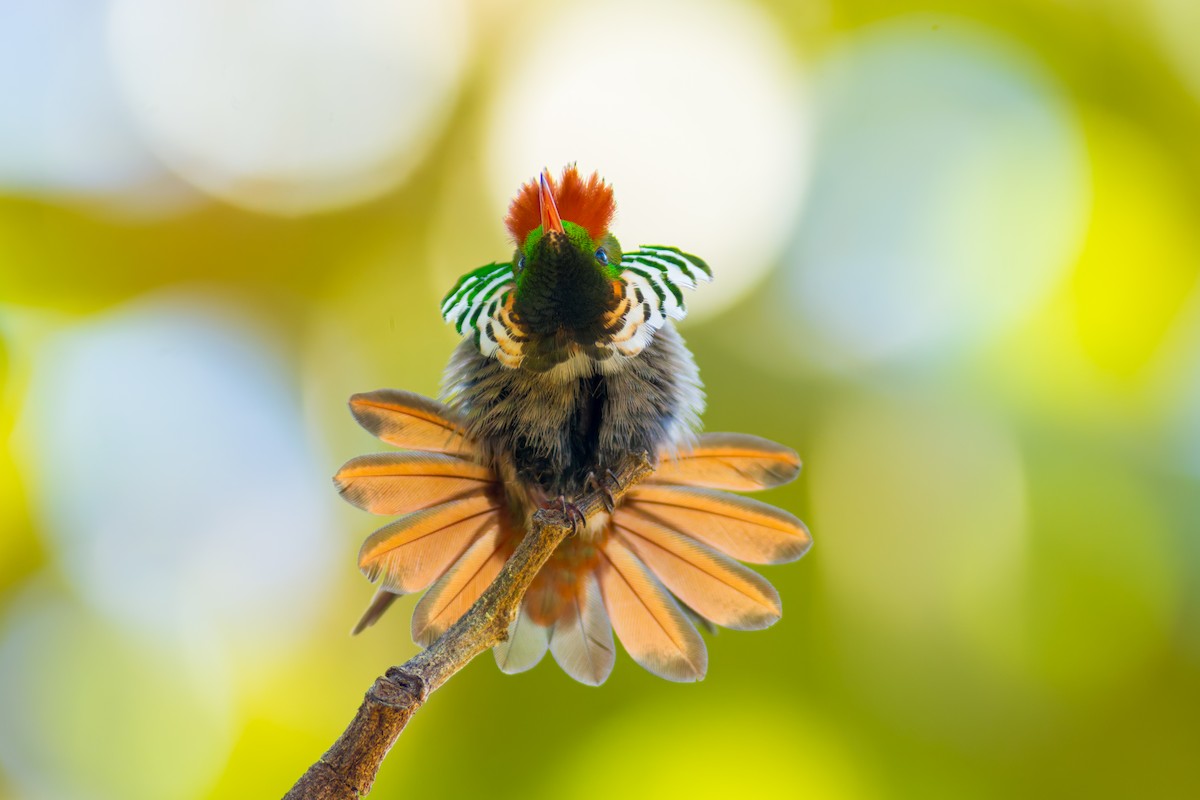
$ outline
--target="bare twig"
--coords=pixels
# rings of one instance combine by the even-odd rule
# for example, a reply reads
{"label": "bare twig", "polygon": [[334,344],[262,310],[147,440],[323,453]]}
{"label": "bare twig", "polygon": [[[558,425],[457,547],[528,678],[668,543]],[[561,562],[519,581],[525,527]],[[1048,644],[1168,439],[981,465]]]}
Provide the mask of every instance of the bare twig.
{"label": "bare twig", "polygon": [[[534,517],[530,534],[524,537],[495,580],[472,607],[428,648],[376,680],[349,726],[320,760],[313,764],[285,796],[284,800],[354,800],[369,792],[381,763],[414,713],[422,706],[428,696],[476,656],[506,639],[510,624],[529,585],[558,545],[572,532],[572,518],[560,509],[541,509]],[[605,511],[609,499],[619,500],[625,492],[652,471],[648,456],[629,457],[595,490],[579,497],[573,505],[589,520]]]}

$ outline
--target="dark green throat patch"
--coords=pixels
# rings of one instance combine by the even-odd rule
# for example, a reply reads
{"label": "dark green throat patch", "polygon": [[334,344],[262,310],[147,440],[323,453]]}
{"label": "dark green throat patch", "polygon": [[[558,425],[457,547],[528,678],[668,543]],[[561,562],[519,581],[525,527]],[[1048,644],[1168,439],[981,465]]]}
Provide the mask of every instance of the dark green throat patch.
{"label": "dark green throat patch", "polygon": [[606,252],[597,255],[598,247],[581,227],[565,222],[565,234],[553,233],[543,235],[540,229],[531,233],[525,247],[518,254],[517,285],[514,301],[514,316],[529,336],[563,338],[581,344],[595,343],[602,335],[605,316],[613,310],[618,301],[611,284],[620,267],[610,261]]}

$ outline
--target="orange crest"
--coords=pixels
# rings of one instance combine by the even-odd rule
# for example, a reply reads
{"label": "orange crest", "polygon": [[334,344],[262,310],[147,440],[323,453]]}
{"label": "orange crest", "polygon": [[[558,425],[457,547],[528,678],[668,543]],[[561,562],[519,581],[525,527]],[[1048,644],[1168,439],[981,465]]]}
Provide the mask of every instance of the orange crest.
{"label": "orange crest", "polygon": [[[596,172],[584,181],[574,164],[563,169],[562,178],[557,182],[551,181],[551,189],[562,219],[576,224],[586,229],[593,240],[598,240],[606,234],[615,212],[615,203],[612,190]],[[518,247],[522,245],[529,233],[541,224],[541,213],[539,203],[539,182],[535,179],[523,185],[510,205],[506,224]]]}

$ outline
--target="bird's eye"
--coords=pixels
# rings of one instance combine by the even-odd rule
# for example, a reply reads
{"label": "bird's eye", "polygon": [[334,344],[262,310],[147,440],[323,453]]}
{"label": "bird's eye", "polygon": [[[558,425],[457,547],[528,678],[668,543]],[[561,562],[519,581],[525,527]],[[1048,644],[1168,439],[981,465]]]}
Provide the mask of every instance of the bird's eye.
{"label": "bird's eye", "polygon": [[518,273],[524,270],[525,266],[525,256],[522,254],[518,259],[516,267],[516,270]]}
{"label": "bird's eye", "polygon": [[602,246],[595,251],[595,257],[597,261],[603,265],[607,265],[609,261],[608,255],[606,251]]}

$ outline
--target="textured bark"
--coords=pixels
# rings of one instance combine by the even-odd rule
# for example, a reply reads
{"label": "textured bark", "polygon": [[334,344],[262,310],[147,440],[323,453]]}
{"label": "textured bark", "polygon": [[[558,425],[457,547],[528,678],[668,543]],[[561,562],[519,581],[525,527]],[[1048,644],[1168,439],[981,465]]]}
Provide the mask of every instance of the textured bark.
{"label": "textured bark", "polygon": [[[530,533],[524,538],[494,581],[473,606],[433,644],[402,665],[389,669],[368,691],[353,720],[330,749],[310,767],[285,796],[285,800],[354,800],[368,793],[383,760],[415,712],[422,706],[427,697],[475,657],[504,640],[527,588],[553,552],[572,531],[570,516],[559,509],[543,509],[535,515]],[[612,478],[600,481],[615,500],[652,471],[647,454],[627,457]],[[605,491],[594,491],[576,498],[573,504],[588,520],[607,509]]]}

